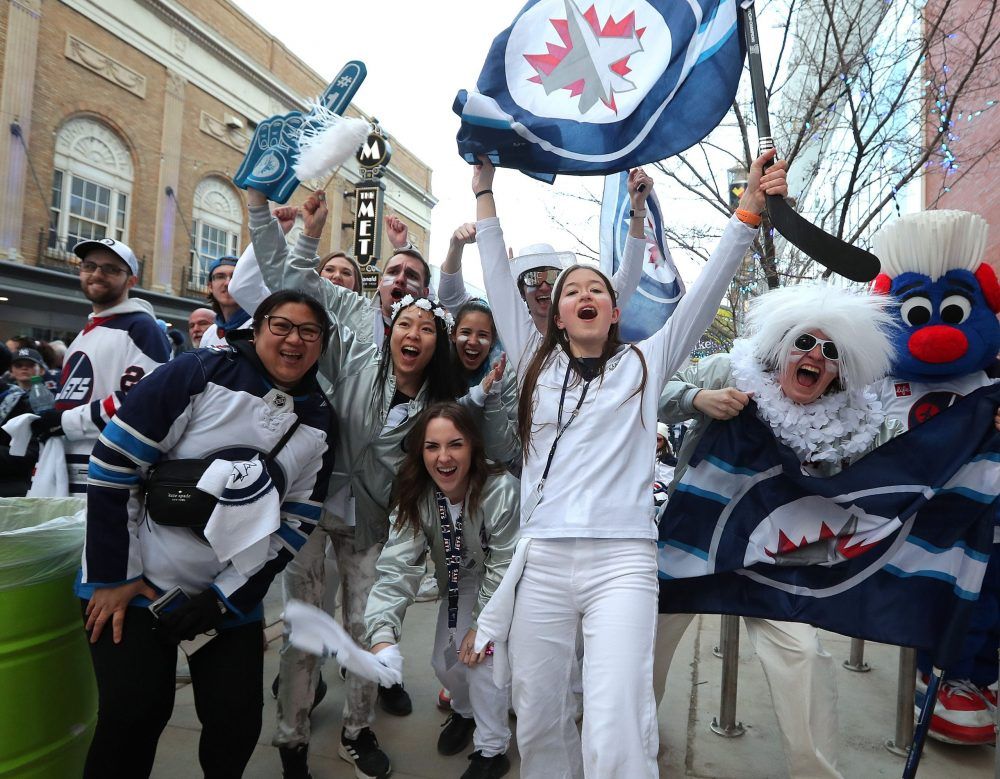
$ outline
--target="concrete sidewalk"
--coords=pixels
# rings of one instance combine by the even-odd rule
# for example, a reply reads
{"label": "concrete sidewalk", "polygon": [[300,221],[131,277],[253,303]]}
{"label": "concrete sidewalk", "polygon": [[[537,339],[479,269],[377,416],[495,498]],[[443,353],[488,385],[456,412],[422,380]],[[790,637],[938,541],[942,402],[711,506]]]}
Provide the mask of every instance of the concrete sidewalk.
{"label": "concrete sidewalk", "polygon": [[[711,777],[717,779],[778,779],[788,776],[766,682],[744,632],[741,636],[737,717],[746,727],[745,735],[730,740],[716,735],[708,727],[719,710],[721,661],[711,653],[719,638],[719,617],[705,616],[695,620],[679,646],[668,679],[666,696],[659,711],[660,777]],[[468,765],[465,756],[443,757],[436,753],[436,740],[446,716],[435,707],[439,686],[429,663],[438,603],[415,604],[408,612],[401,649],[405,658],[405,680],[415,708],[409,717],[396,718],[378,711],[375,729],[382,747],[392,757],[396,779],[457,779]],[[842,743],[837,765],[846,778],[901,777],[903,760],[890,754],[882,744],[894,734],[898,648],[867,644],[866,659],[873,669],[867,673],[853,673],[839,666],[849,655],[849,639],[825,633],[824,644],[838,661],[839,709]],[[330,687],[326,698],[314,713],[310,763],[314,779],[348,779],[354,776],[352,767],[337,756],[344,691],[335,662],[329,662],[323,675]],[[190,684],[178,689],[173,718],[160,741],[153,777],[157,779],[187,779],[201,774],[197,761],[198,726]],[[954,747],[930,741],[925,749],[919,776],[969,779],[993,776],[993,747]],[[280,623],[269,628],[270,646],[265,655],[265,703],[263,732],[245,776],[257,779],[281,777],[278,751],[270,745],[276,708],[268,690],[277,671],[280,643]],[[281,604],[272,594],[266,603],[268,614],[279,614]],[[512,743],[510,753],[515,768],[507,776],[518,777],[516,745]]]}

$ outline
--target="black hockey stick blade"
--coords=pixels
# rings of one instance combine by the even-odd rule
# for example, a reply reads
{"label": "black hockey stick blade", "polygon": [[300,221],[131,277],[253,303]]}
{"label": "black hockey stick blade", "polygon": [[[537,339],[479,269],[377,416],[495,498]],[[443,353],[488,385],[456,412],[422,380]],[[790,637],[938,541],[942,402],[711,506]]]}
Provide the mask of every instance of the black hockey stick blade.
{"label": "black hockey stick blade", "polygon": [[[834,272],[854,281],[865,282],[873,280],[880,271],[880,263],[877,257],[824,231],[801,216],[781,197],[768,195],[766,199],[771,223],[782,236],[814,260]],[[740,4],[754,106],[759,138],[759,152],[773,147],[760,49],[760,43],[753,0],[742,0]]]}
{"label": "black hockey stick blade", "polygon": [[783,237],[814,260],[835,273],[857,282],[870,282],[880,273],[880,260],[870,252],[846,242],[824,231],[801,216],[779,195],[767,195],[767,211],[772,225]]}

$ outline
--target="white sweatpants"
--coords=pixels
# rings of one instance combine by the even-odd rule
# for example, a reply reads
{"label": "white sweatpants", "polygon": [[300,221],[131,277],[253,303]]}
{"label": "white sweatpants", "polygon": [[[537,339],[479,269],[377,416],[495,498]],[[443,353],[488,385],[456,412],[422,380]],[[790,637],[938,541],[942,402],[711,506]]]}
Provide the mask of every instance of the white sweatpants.
{"label": "white sweatpants", "polygon": [[[528,550],[524,570],[517,587],[509,641],[513,702],[518,718],[517,736],[523,779],[645,779],[655,779],[658,734],[651,681],[657,598],[655,545],[652,541],[584,539],[533,540]],[[583,681],[584,711],[582,747],[574,720],[575,708],[571,692],[577,630],[581,622],[584,642]]]}
{"label": "white sweatpants", "polygon": [[[816,628],[808,624],[752,618],[744,618],[751,642],[764,669],[780,731],[790,776],[794,779],[841,779],[836,767],[839,728],[837,710],[838,697],[833,658],[821,645]],[[657,707],[662,699],[670,662],[683,634],[693,618],[690,614],[661,614],[658,619],[654,665],[654,689]]]}
{"label": "white sweatpants", "polygon": [[[441,593],[440,604],[431,665],[439,681],[451,693],[451,709],[464,717],[473,717],[476,724],[473,740],[474,748],[489,758],[507,751],[511,735],[508,718],[510,687],[499,688],[493,681],[493,656],[488,657],[480,664],[470,667],[459,661],[447,669],[444,655],[450,636],[448,625],[448,599],[446,590]],[[479,596],[482,579],[462,568],[459,579],[459,597],[455,643],[456,651],[472,622],[472,613]]]}

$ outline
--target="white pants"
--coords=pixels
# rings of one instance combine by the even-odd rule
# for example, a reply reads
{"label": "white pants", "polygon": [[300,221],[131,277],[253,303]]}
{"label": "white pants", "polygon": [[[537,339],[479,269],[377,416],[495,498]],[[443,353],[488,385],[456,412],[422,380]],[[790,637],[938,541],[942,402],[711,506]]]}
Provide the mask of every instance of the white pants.
{"label": "white pants", "polygon": [[[582,776],[598,779],[655,779],[658,733],[651,681],[657,598],[655,543],[641,540],[574,539],[534,540],[528,550],[524,570],[517,587],[509,643],[514,708],[518,717],[517,736],[523,779],[577,779]],[[577,630],[581,623],[584,643],[583,682],[584,710],[582,747],[574,720],[575,708],[571,692]]]}
{"label": "white pants", "polygon": [[[832,656],[823,649],[816,629],[807,624],[744,617],[750,639],[764,670],[781,734],[791,779],[841,778],[835,766],[838,747],[837,687]],[[654,665],[654,690],[657,705],[662,701],[667,673],[673,654],[693,616],[688,614],[661,614],[658,619]]]}
{"label": "white pants", "polygon": [[[445,590],[441,597],[431,665],[439,681],[451,693],[451,709],[462,716],[474,718],[476,725],[473,741],[475,748],[488,758],[507,751],[511,735],[508,718],[510,687],[498,688],[493,680],[493,657],[487,657],[482,663],[470,667],[458,661],[447,669],[444,654],[451,635],[448,625],[448,598]],[[462,568],[459,579],[459,597],[455,643],[456,651],[472,622],[472,613],[479,596],[481,578]]]}

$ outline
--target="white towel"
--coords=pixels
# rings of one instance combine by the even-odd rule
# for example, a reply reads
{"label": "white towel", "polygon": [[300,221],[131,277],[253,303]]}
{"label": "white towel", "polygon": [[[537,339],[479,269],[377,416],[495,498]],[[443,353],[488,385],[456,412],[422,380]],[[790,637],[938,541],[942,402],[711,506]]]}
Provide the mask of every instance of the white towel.
{"label": "white towel", "polygon": [[513,616],[516,588],[522,575],[531,538],[522,538],[518,541],[510,563],[500,583],[478,617],[476,638],[474,644],[474,649],[477,653],[482,651],[491,640],[494,644],[493,659],[493,671],[494,681],[498,688],[503,688],[510,684],[511,678],[507,641]]}
{"label": "white towel", "polygon": [[[56,436],[49,439],[41,447],[30,487],[26,497],[69,497],[68,474],[66,463],[64,438]],[[11,456],[21,457],[25,455],[32,437],[31,422],[40,418],[37,414],[26,413],[9,420],[1,427],[11,438],[9,449]]]}
{"label": "white towel", "polygon": [[258,459],[247,461],[231,461],[216,459],[206,470],[196,487],[218,498],[218,502],[205,528],[205,536],[221,562],[231,561],[235,569],[245,577],[257,572],[267,559],[271,534],[280,528],[280,507],[278,494],[263,462]]}
{"label": "white towel", "polygon": [[69,497],[69,487],[64,438],[60,436],[56,436],[49,439],[42,445],[27,497],[47,497],[58,498]]}
{"label": "white towel", "polygon": [[31,429],[31,423],[41,417],[32,413],[26,413],[10,419],[2,425],[2,430],[8,434],[11,440],[9,447],[10,455],[17,457],[21,457],[25,455],[32,436]]}
{"label": "white towel", "polygon": [[370,681],[376,682],[386,688],[402,682],[403,658],[396,645],[392,645],[374,654],[363,649],[355,643],[341,625],[321,609],[301,601],[293,599],[286,604],[283,617],[289,633],[289,642],[302,651],[324,657],[334,655],[342,667]]}

